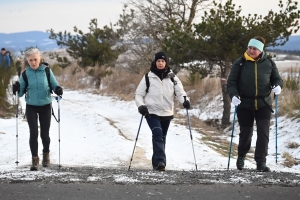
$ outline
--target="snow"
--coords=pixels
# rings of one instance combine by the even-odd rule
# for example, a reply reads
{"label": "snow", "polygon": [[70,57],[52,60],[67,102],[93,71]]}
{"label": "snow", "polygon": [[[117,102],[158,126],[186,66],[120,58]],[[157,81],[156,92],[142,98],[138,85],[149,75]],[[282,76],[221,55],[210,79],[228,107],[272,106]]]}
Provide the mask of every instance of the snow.
{"label": "snow", "polygon": [[[127,170],[129,165],[139,126],[142,117],[138,112],[134,101],[122,101],[114,97],[103,96],[86,91],[76,91],[65,89],[63,99],[59,101],[60,109],[60,124],[52,117],[50,132],[51,141],[50,148],[50,158],[53,165],[60,165],[64,167],[75,167],[86,166],[98,168],[115,168]],[[192,129],[193,140],[191,140],[188,126],[179,125],[172,122],[168,132],[166,147],[167,163],[166,170],[179,170],[192,171],[196,169],[191,141],[193,143],[198,170],[227,170],[228,159],[215,151],[201,141],[203,135]],[[31,156],[29,145],[29,130],[27,122],[23,120],[23,115],[19,115],[20,118],[0,119],[0,141],[1,145],[0,152],[1,157],[0,164],[0,177],[12,175],[6,172],[13,172],[15,178],[30,179],[40,175],[49,176],[59,176],[55,170],[46,170],[35,172],[30,172]],[[292,142],[300,143],[300,121],[282,117],[278,117],[278,163],[275,162],[275,117],[273,117],[271,123],[269,150],[267,161],[268,166],[274,171],[299,173],[300,164],[289,168],[283,165],[284,160],[281,156],[283,152],[288,152],[299,161],[300,147],[293,149],[287,147],[287,143]],[[152,150],[151,133],[145,119],[143,119],[130,168],[152,170],[151,162]],[[188,113],[206,120],[212,116],[222,116],[222,106],[219,102],[221,96],[217,96],[200,115],[198,109],[191,109]],[[235,125],[233,142],[238,143],[239,128],[237,121]],[[245,168],[256,168],[253,158],[245,161]],[[138,180],[117,176],[116,181],[125,181],[135,182]],[[53,100],[53,107],[56,117],[58,117],[58,102]],[[230,164],[230,169],[235,169],[236,157],[231,157]],[[39,137],[39,155],[42,159],[42,143]],[[256,133],[254,128],[252,147],[255,148]],[[231,131],[227,131],[225,136],[230,144]],[[24,113],[25,105],[24,96],[20,101]],[[182,115],[186,115],[186,109],[177,108]],[[102,177],[89,177],[90,181],[95,181]],[[18,134],[16,128],[16,121],[18,125]],[[231,117],[233,120],[233,105]],[[18,167],[14,162],[19,161]]]}

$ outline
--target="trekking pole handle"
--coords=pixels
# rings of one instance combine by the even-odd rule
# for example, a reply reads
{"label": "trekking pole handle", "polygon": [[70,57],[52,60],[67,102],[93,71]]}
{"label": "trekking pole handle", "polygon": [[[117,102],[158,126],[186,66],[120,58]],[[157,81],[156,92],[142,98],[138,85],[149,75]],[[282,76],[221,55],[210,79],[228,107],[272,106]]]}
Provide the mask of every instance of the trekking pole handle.
{"label": "trekking pole handle", "polygon": [[[184,97],[184,103],[187,99],[187,97],[186,96],[182,96]],[[188,110],[187,107],[186,110]]]}
{"label": "trekking pole handle", "polygon": [[54,96],[53,98],[58,101],[60,101],[62,98],[62,96]]}

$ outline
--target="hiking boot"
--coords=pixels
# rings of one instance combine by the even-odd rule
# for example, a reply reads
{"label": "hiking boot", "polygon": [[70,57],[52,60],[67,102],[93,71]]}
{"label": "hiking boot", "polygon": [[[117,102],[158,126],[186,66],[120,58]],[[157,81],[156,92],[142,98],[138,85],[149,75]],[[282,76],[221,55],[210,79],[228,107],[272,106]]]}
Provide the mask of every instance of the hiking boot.
{"label": "hiking boot", "polygon": [[237,168],[237,169],[242,170],[244,169],[244,163],[245,157],[239,156],[238,156],[236,164]]}
{"label": "hiking boot", "polygon": [[257,163],[257,171],[264,172],[270,172],[270,168],[266,166],[266,163],[262,162],[264,163]]}
{"label": "hiking boot", "polygon": [[36,157],[32,157],[32,164],[30,168],[31,171],[35,171],[38,170],[39,161],[39,157],[37,155]]}
{"label": "hiking boot", "polygon": [[165,164],[162,162],[161,162],[153,169],[160,171],[165,171]]}
{"label": "hiking boot", "polygon": [[48,167],[50,163],[50,161],[49,152],[45,152],[47,153],[43,153],[43,157],[42,164],[43,167]]}

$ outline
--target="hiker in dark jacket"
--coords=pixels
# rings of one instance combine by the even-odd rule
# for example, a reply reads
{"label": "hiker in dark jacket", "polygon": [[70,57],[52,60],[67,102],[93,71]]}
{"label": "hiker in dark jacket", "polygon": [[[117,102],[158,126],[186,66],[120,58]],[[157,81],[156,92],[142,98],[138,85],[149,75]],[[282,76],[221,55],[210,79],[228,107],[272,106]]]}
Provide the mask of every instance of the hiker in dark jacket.
{"label": "hiker in dark jacket", "polygon": [[[52,99],[49,84],[45,70],[46,66],[42,64],[43,59],[40,51],[36,48],[31,48],[26,51],[24,55],[24,59],[22,64],[25,71],[28,82],[27,89],[23,76],[20,76],[20,82],[13,83],[13,92],[15,95],[18,91],[18,97],[22,97],[25,93],[26,107],[26,116],[28,123],[30,131],[30,140],[29,140],[32,157],[32,165],[29,170],[37,170],[39,165],[38,146],[38,118],[40,125],[40,136],[42,140],[43,146],[43,158],[42,163],[45,168],[50,164],[50,159],[49,155],[50,149],[50,140],[49,133],[51,118],[51,105]],[[50,68],[50,83],[51,87],[57,95],[61,96],[63,92],[62,88],[58,84]]]}
{"label": "hiker in dark jacket", "polygon": [[8,54],[6,54],[6,49],[4,48],[1,49],[0,60],[0,67],[3,67],[5,70],[6,71],[11,64],[11,62],[10,58]]}
{"label": "hiker in dark jacket", "polygon": [[184,108],[189,109],[190,107],[190,103],[186,93],[183,88],[182,84],[178,77],[174,74],[168,65],[168,58],[165,52],[158,52],[155,56],[154,60],[151,65],[150,72],[148,73],[149,83],[149,88],[147,88],[147,84],[144,76],[138,86],[135,93],[135,101],[138,108],[139,113],[145,116],[148,124],[152,132],[152,140],[153,148],[152,165],[154,170],[164,171],[166,164],[166,159],[165,148],[167,132],[171,121],[173,119],[174,107],[174,94],[176,94],[176,97],[179,102],[182,103]]}
{"label": "hiker in dark jacket", "polygon": [[244,162],[246,155],[250,149],[253,132],[254,120],[256,121],[257,133],[257,138],[254,158],[257,165],[257,170],[265,172],[270,171],[270,168],[266,166],[266,157],[268,154],[269,132],[272,107],[272,102],[271,91],[273,91],[275,95],[279,95],[281,93],[282,81],[275,63],[267,57],[266,53],[263,51],[265,42],[264,38],[260,36],[256,36],[248,42],[248,48],[242,57],[234,61],[227,83],[227,89],[233,105],[237,106],[237,115],[240,128],[238,151],[238,157],[236,165],[239,170],[244,169]]}

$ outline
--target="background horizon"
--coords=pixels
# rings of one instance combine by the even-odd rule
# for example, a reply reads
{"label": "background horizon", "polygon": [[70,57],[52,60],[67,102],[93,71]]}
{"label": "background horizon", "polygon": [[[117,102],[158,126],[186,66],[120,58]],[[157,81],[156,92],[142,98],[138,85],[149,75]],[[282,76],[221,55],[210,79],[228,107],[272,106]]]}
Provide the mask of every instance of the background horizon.
{"label": "background horizon", "polygon": [[[91,19],[97,18],[99,27],[104,27],[102,26],[116,23],[122,11],[123,6],[126,0],[50,0],[28,0],[25,2],[21,0],[12,0],[1,2],[0,4],[3,9],[0,13],[0,19],[6,19],[1,21],[0,33],[6,33],[6,34],[31,31],[41,31],[46,32],[46,30],[53,29],[57,32],[62,31],[73,32],[74,26],[86,33]],[[267,0],[263,1],[257,0],[248,1],[240,0],[233,0],[236,10],[240,5],[242,9],[241,15],[247,16],[249,14],[257,14],[265,16],[269,10],[278,11],[278,4],[279,0]],[[291,35],[300,35],[300,30],[296,33]],[[300,10],[300,0],[296,0],[298,4]],[[223,0],[223,4],[227,1]]]}

